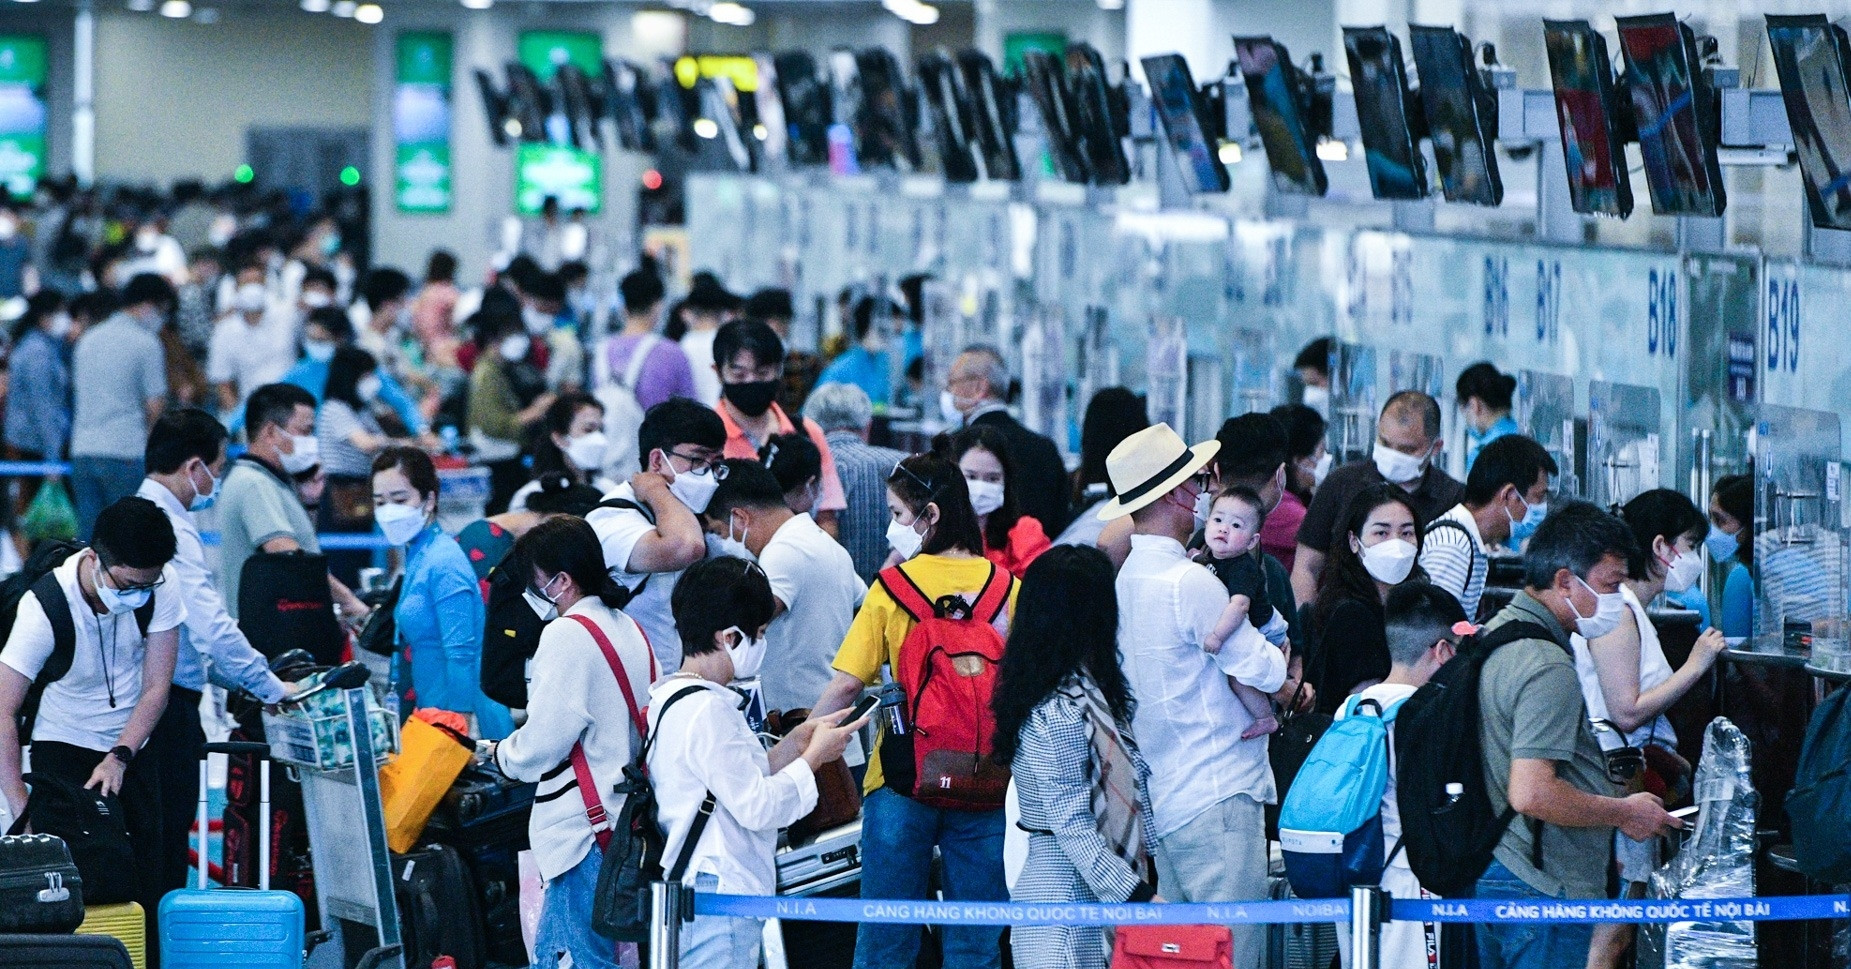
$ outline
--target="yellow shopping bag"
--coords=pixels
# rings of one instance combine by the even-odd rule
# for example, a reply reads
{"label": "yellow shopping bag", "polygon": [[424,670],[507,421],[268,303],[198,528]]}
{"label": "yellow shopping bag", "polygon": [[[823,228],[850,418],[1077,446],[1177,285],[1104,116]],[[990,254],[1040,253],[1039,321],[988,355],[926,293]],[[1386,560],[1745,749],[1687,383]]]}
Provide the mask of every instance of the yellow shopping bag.
{"label": "yellow shopping bag", "polygon": [[435,725],[414,714],[402,727],[399,754],[380,769],[380,785],[389,846],[393,852],[404,853],[411,850],[439,802],[471,760],[473,750],[466,739],[453,730]]}

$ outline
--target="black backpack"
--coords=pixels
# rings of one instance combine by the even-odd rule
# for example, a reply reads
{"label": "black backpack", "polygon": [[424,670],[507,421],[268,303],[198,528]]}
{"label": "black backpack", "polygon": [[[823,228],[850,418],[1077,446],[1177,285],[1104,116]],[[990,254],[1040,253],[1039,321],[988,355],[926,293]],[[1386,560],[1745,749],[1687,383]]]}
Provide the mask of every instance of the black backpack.
{"label": "black backpack", "polygon": [[[75,651],[76,633],[71,617],[69,599],[52,571],[86,546],[63,542],[49,542],[35,549],[19,571],[0,581],[0,645],[9,638],[16,619],[20,601],[27,592],[35,593],[52,628],[53,649],[29,688],[18,713],[19,736],[22,743],[28,743],[43,693],[48,685],[61,679],[70,671]],[[140,632],[145,637],[154,612],[155,598],[150,599],[134,613]]]}
{"label": "black backpack", "polygon": [[650,884],[656,881],[680,882],[717,802],[709,790],[694,820],[675,865],[665,876],[661,863],[667,840],[659,824],[656,798],[647,773],[647,754],[669,710],[676,702],[705,688],[695,685],[669,696],[658,713],[656,727],[624,770],[624,778],[612,790],[623,801],[613,818],[613,836],[603,855],[592,911],[592,928],[602,936],[620,942],[646,943],[650,926]]}
{"label": "black backpack", "polygon": [[1811,878],[1831,885],[1851,881],[1851,841],[1845,837],[1845,819],[1851,815],[1851,716],[1847,716],[1847,700],[1851,692],[1840,689],[1820,703],[1809,722],[1800,755],[1794,785],[1784,804],[1791,822],[1795,857],[1801,870]]}
{"label": "black backpack", "polygon": [[[1494,814],[1485,782],[1480,722],[1480,682],[1485,662],[1499,647],[1525,639],[1555,640],[1545,628],[1532,622],[1514,621],[1462,641],[1456,655],[1402,705],[1395,727],[1396,789],[1402,825],[1401,846],[1420,885],[1443,897],[1466,896],[1492,862],[1492,853],[1516,813],[1511,807]],[[1536,831],[1532,859],[1540,869],[1540,830]]]}
{"label": "black backpack", "polygon": [[26,808],[9,833],[18,834],[29,824],[33,832],[62,839],[81,877],[82,899],[85,904],[109,904],[133,901],[137,896],[135,853],[128,834],[124,812],[118,797],[82,787],[79,783],[58,775],[34,772],[22,778],[31,786]]}

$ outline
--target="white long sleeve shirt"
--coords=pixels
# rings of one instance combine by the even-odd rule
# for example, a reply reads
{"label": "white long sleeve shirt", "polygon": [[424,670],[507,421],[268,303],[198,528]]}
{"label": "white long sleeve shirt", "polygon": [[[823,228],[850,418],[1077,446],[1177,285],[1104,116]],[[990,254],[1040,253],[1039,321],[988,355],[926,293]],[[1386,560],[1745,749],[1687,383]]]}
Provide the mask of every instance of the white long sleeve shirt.
{"label": "white long sleeve shirt", "polygon": [[703,692],[679,700],[668,713],[668,728],[658,732],[647,761],[658,803],[658,816],[666,834],[663,867],[672,870],[707,792],[715,794],[716,806],[691,857],[683,882],[691,884],[698,873],[717,875],[721,893],[771,895],[776,887],[775,851],[778,831],[813,811],[818,799],[817,783],[808,762],[799,757],[773,775],[766,752],[739,710],[739,697],[721,684],[686,676],[665,677],[651,692],[649,716],[652,732],[665,701],[690,687]]}
{"label": "white long sleeve shirt", "polygon": [[1120,611],[1118,636],[1125,672],[1138,702],[1133,728],[1150,768],[1149,787],[1156,838],[1171,834],[1216,804],[1239,793],[1266,804],[1277,799],[1264,736],[1242,742],[1240,735],[1253,721],[1234,694],[1226,676],[1270,694],[1282,688],[1287,672],[1284,655],[1247,622],[1225,641],[1218,656],[1202,650],[1229,602],[1226,588],[1208,569],[1187,559],[1182,543],[1167,537],[1134,534],[1130,553],[1115,582]]}
{"label": "white long sleeve shirt", "polygon": [[186,616],[179,635],[179,648],[173,678],[174,685],[201,692],[210,678],[221,685],[245,690],[267,703],[277,703],[284,697],[284,685],[269,669],[266,657],[254,648],[227,611],[206,559],[203,544],[192,515],[166,486],[146,477],[137,489],[138,496],[152,501],[168,518],[175,534],[176,552],[168,567],[173,587],[161,589],[160,595],[178,595]]}

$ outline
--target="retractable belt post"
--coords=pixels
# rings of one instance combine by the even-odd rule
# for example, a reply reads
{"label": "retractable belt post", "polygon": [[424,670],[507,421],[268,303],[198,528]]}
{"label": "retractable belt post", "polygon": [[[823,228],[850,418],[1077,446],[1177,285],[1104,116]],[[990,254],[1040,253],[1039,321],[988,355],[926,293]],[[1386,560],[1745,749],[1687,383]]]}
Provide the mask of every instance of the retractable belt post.
{"label": "retractable belt post", "polygon": [[649,969],[678,969],[680,936],[683,921],[691,921],[694,913],[692,891],[682,884],[655,880],[650,887]]}
{"label": "retractable belt post", "polygon": [[1379,969],[1379,939],[1380,927],[1385,915],[1384,894],[1378,886],[1356,885],[1351,890],[1350,927],[1352,950],[1351,969]]}

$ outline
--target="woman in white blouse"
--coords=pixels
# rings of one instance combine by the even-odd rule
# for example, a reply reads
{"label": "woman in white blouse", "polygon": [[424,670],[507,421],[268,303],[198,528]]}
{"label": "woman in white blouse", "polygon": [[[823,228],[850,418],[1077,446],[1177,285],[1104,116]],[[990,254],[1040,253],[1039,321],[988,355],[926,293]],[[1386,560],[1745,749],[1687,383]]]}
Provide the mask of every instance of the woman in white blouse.
{"label": "woman in white blouse", "polygon": [[656,672],[651,650],[636,623],[610,604],[627,598],[609,577],[596,536],[582,518],[560,515],[537,524],[516,543],[501,567],[524,568],[530,573],[527,600],[543,620],[549,620],[531,665],[529,695],[547,701],[530,704],[526,724],[488,751],[491,759],[508,777],[539,783],[529,827],[531,847],[546,884],[534,965],[543,969],[564,966],[617,969],[615,946],[591,931],[592,902],[608,831],[595,831],[589,817],[594,801],[612,818],[622,807],[609,794],[636,750],[644,728],[641,706]]}
{"label": "woman in white blouse", "polygon": [[[773,615],[774,599],[767,577],[757,565],[735,557],[717,557],[696,564],[682,575],[670,599],[683,650],[682,667],[653,688],[648,709],[654,738],[646,753],[665,836],[664,868],[698,891],[770,896],[776,889],[775,851],[778,831],[813,811],[818,798],[814,770],[841,755],[849,737],[867,721],[840,724],[848,710],[806,721],[767,752],[748,724],[728,683],[757,675],[766,651],[764,633]],[[761,923],[756,919],[701,915],[682,936],[680,964],[685,969],[754,969],[758,964]],[[691,850],[687,846],[696,824],[700,828]]]}

